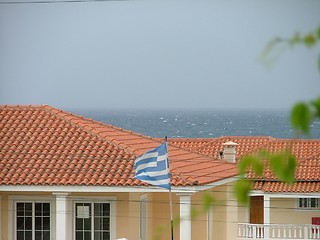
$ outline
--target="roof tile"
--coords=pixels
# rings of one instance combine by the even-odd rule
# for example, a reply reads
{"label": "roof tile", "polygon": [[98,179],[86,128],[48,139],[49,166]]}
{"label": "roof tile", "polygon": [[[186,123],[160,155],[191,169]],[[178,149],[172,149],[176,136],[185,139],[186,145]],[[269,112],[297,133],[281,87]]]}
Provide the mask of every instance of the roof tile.
{"label": "roof tile", "polygon": [[[161,141],[110,125],[101,123],[53,108],[49,106],[0,106],[0,164],[1,168],[0,175],[0,185],[88,185],[111,186],[130,186],[147,185],[134,178],[133,160],[139,155],[159,145]],[[196,179],[201,176],[198,170],[211,166],[215,166],[214,159],[195,153],[191,153],[179,147],[169,147],[170,165],[172,169],[172,185],[177,186],[182,186],[198,184],[204,184],[236,175],[235,165],[227,174],[209,176],[202,181]],[[189,165],[194,160],[197,164]],[[224,163],[220,166],[223,170]],[[198,158],[203,158],[198,162]],[[226,169],[230,168],[226,164]]]}
{"label": "roof tile", "polygon": [[269,137],[254,137],[250,136],[236,137],[229,136],[212,139],[170,139],[169,141],[174,145],[184,148],[206,155],[212,156],[218,158],[218,152],[223,150],[223,143],[229,141],[237,143],[237,152],[236,157],[238,161],[245,155],[254,153],[262,149],[265,149],[271,152],[275,152],[288,149],[296,156],[298,163],[295,175],[296,181],[293,185],[286,184],[277,180],[268,167],[264,173],[264,177],[258,178],[256,177],[249,172],[248,177],[254,181],[254,189],[269,192],[302,192],[300,193],[320,192],[320,140],[318,139],[311,140],[303,139],[277,139]]}

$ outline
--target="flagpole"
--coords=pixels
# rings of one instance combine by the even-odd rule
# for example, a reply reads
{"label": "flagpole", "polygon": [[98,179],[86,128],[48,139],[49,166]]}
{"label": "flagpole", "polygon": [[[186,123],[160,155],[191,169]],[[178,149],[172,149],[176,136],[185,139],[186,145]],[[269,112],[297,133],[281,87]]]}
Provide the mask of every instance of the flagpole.
{"label": "flagpole", "polygon": [[172,193],[170,188],[169,192],[170,204],[170,212],[171,226],[171,240],[172,240],[174,239],[173,234],[173,219],[172,204]]}
{"label": "flagpole", "polygon": [[165,137],[165,142],[159,146],[153,149],[146,152],[134,160],[134,168],[135,172],[134,174],[134,178],[152,185],[168,189],[169,190],[170,206],[171,230],[171,239],[173,240],[173,226],[172,207],[171,184],[171,175],[170,170],[168,153],[167,144],[167,137]]}
{"label": "flagpole", "polygon": [[[173,216],[172,201],[172,195],[171,188],[170,186],[169,193],[170,209],[170,218],[171,222],[170,220],[171,224],[171,240],[174,240],[173,234],[174,236],[173,227]],[[167,136],[165,136],[165,141],[167,145]],[[170,176],[170,181],[171,179],[171,173],[169,168]]]}

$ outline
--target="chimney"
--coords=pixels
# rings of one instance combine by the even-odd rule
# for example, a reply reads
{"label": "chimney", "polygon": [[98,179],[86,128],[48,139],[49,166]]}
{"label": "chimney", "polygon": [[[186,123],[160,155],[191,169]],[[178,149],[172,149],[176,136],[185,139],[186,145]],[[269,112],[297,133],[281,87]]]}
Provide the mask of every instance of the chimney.
{"label": "chimney", "polygon": [[223,143],[224,149],[223,153],[224,157],[225,160],[229,163],[235,163],[236,161],[236,147],[238,144],[231,141],[225,143]]}

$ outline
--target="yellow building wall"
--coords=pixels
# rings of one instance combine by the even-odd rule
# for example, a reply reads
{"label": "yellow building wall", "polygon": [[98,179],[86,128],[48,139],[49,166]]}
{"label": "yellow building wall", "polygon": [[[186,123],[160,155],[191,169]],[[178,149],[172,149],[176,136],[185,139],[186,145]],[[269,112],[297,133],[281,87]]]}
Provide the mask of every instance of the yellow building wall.
{"label": "yellow building wall", "polygon": [[[162,193],[72,193],[68,195],[70,205],[70,221],[72,222],[73,210],[74,212],[72,201],[87,199],[97,197],[101,199],[111,197],[116,197],[116,238],[127,238],[130,240],[139,240],[140,232],[140,199],[142,195],[147,198],[147,239],[154,240],[171,239],[170,205],[169,193],[164,192]],[[192,239],[196,240],[201,239],[208,240],[221,240],[228,239],[227,232],[238,231],[232,226],[237,224],[238,217],[244,219],[246,213],[232,203],[225,199],[230,198],[230,193],[231,185],[226,184],[206,191],[196,193],[191,196],[192,220],[191,228]],[[1,240],[8,240],[8,195],[41,196],[47,196],[54,202],[55,196],[51,193],[28,192],[22,193],[18,192],[14,193],[9,193],[1,192]],[[179,223],[180,209],[180,198],[176,193],[172,193],[173,214],[174,224],[174,239],[180,239],[180,227]],[[205,194],[209,194],[213,196],[214,201],[210,211],[212,218],[212,222],[208,223],[208,213],[203,207],[203,199]],[[209,238],[209,233],[213,235]]]}
{"label": "yellow building wall", "polygon": [[320,209],[318,210],[312,209],[314,210],[308,210],[298,209],[297,205],[298,207],[297,199],[291,198],[271,198],[270,207],[270,222],[273,224],[311,224],[312,217],[320,217]]}
{"label": "yellow building wall", "polygon": [[238,223],[248,223],[250,222],[249,215],[249,205],[238,205]]}
{"label": "yellow building wall", "polygon": [[0,195],[1,199],[0,203],[1,203],[0,209],[1,211],[1,215],[0,224],[1,222],[0,231],[0,240],[5,240],[9,239],[10,234],[9,236],[8,230],[12,223],[9,223],[9,217],[8,213],[11,211],[13,211],[13,209],[9,209],[9,203],[8,196],[20,195],[27,196],[35,196],[33,195],[41,196],[45,196],[49,195],[44,193],[28,192],[24,193],[18,192],[1,192]]}
{"label": "yellow building wall", "polygon": [[213,221],[212,225],[213,231],[213,236],[212,240],[219,240],[226,239],[226,235],[227,211],[227,203],[226,199],[227,195],[227,187],[225,185],[214,188],[211,190],[214,198],[214,204],[212,209],[213,213]]}
{"label": "yellow building wall", "polygon": [[[116,197],[116,238],[126,238],[135,239],[139,239],[139,229],[135,225],[131,226],[131,223],[135,224],[138,222],[139,225],[139,199],[134,195],[127,193],[73,193],[68,196],[74,201],[80,198],[80,200],[84,197],[88,198],[89,201],[92,196],[93,200],[96,197],[103,199],[104,196],[107,201],[109,196],[111,198]],[[138,218],[136,215],[138,212]],[[132,221],[130,220],[135,219]]]}
{"label": "yellow building wall", "polygon": [[[205,191],[196,193],[191,196],[191,239],[196,240],[200,239],[203,240],[207,240],[210,227],[214,233],[212,240],[220,240],[225,239],[225,221],[220,219],[225,219],[226,215],[225,197],[225,192],[221,194],[220,190],[218,188],[218,197],[214,196],[215,199],[223,198],[223,205],[219,205],[220,203],[214,201],[211,211],[213,212],[214,220],[211,224],[211,226],[208,225],[208,213],[204,208],[203,201],[205,193],[206,194],[216,195],[216,193],[211,191]],[[152,233],[148,239],[158,240],[167,239],[171,239],[170,228],[170,215],[169,194],[163,193],[153,193],[148,195],[151,203],[150,210],[152,213],[152,217],[150,217],[150,229]],[[176,194],[172,192],[174,228],[174,239],[180,239],[180,223],[179,219],[180,213],[180,197]],[[215,225],[219,223],[219,227]]]}
{"label": "yellow building wall", "polygon": [[226,192],[227,196],[226,201],[227,199],[227,210],[226,229],[227,229],[226,234],[226,239],[229,240],[233,240],[238,238],[238,203],[235,195],[233,189],[233,183],[228,183],[226,187]]}
{"label": "yellow building wall", "polygon": [[1,240],[9,239],[8,238],[8,203],[8,199],[7,194],[3,193],[5,194],[1,194],[1,221],[0,219],[1,225],[0,230],[1,232],[1,236],[0,234]]}
{"label": "yellow building wall", "polygon": [[[238,227],[239,219],[243,220],[246,219],[247,212],[247,208],[243,207],[239,208],[238,203],[233,192],[233,183],[229,183],[211,189],[207,191],[199,193],[195,196],[200,196],[196,199],[201,205],[201,201],[203,201],[203,195],[210,193],[213,198],[213,204],[210,210],[211,218],[211,222],[208,222],[208,213],[203,215],[199,222],[201,222],[201,227],[199,227],[202,232],[201,239],[218,240],[232,240],[237,239],[238,235]],[[198,239],[193,234],[193,239]]]}
{"label": "yellow building wall", "polygon": [[[148,208],[148,213],[152,214],[148,219],[148,233],[149,239],[158,240],[167,239],[171,239],[171,230],[170,207],[170,202],[169,193],[148,193],[148,202],[151,204]],[[176,194],[172,193],[173,216],[174,222],[174,239],[179,239],[179,224],[177,220],[179,216],[179,200]]]}
{"label": "yellow building wall", "polygon": [[195,194],[191,196],[192,208],[192,222],[191,227],[192,225],[191,233],[192,239],[196,240],[197,239],[208,239],[208,213],[206,209],[204,209],[204,198],[205,194],[212,194],[209,192],[200,192]]}
{"label": "yellow building wall", "polygon": [[[123,227],[121,228],[127,228],[128,230],[127,234],[126,235],[122,235],[122,237],[126,237],[127,239],[138,240],[139,240],[140,236],[140,219],[139,221],[140,215],[139,209],[140,207],[140,202],[139,204],[140,198],[140,194],[138,193],[129,193],[129,204],[127,223],[124,218],[123,221],[118,223]],[[119,231],[117,236],[119,236],[120,238]]]}
{"label": "yellow building wall", "polygon": [[[139,240],[139,201],[135,201],[140,197],[136,198],[135,196],[129,196],[129,193],[73,193],[68,195],[71,210],[69,220],[73,221],[72,217],[73,215],[73,207],[72,201],[83,200],[83,197],[90,199],[90,197],[101,197],[101,199],[111,197],[116,197],[116,238],[125,237],[131,240],[135,239]],[[8,195],[13,196],[17,195],[26,196],[35,196],[35,198],[41,196],[46,196],[54,202],[54,195],[51,193],[27,192],[11,192],[9,193],[3,192],[0,194],[1,198],[0,204],[1,215],[0,224],[1,222],[0,231],[0,240],[5,240],[9,239],[8,231],[9,227],[8,219],[8,212],[13,210],[7,209],[9,208],[8,199]]]}

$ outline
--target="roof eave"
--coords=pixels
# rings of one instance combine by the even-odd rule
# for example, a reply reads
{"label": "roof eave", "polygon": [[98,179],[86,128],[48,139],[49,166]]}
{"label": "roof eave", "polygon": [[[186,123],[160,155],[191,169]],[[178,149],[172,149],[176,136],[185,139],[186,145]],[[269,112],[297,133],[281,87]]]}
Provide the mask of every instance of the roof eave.
{"label": "roof eave", "polygon": [[[89,193],[108,193],[112,192],[129,193],[137,193],[142,192],[146,193],[159,192],[169,192],[167,189],[153,186],[94,186],[76,185],[78,186],[70,185],[58,185],[54,186],[50,185],[0,185],[0,192],[33,192],[52,193],[56,192],[67,193],[80,193],[84,192]],[[232,177],[228,178],[211,183],[203,185],[193,186],[172,186],[171,192],[176,193],[194,193],[223,185],[238,180],[237,176]]]}

